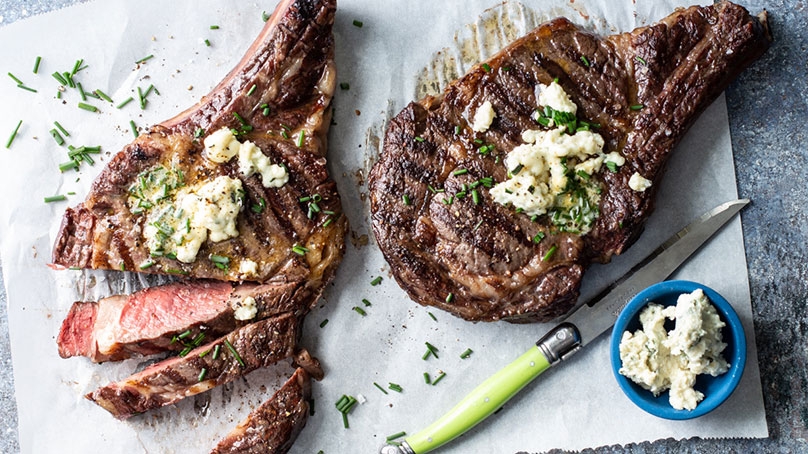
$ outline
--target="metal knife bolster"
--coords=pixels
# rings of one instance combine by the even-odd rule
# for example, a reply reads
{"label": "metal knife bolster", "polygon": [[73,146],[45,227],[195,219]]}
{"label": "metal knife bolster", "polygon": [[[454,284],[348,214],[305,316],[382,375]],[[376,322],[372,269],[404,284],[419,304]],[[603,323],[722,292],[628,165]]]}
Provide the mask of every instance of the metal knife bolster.
{"label": "metal knife bolster", "polygon": [[553,328],[535,344],[552,366],[563,360],[565,360],[582,348],[583,344],[581,336],[576,326],[571,323],[565,322]]}

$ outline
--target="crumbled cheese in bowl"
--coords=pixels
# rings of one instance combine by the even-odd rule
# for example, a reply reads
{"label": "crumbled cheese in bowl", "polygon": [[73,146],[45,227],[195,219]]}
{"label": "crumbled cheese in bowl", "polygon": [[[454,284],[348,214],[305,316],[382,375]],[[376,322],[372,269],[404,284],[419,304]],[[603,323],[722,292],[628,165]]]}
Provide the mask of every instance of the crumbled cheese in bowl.
{"label": "crumbled cheese in bowl", "polygon": [[[698,374],[717,376],[726,372],[730,366],[721,354],[727,346],[722,339],[721,330],[725,325],[715,308],[700,288],[691,293],[680,295],[675,306],[664,307],[650,302],[640,315],[642,329],[633,333],[623,332],[619,348],[622,366],[618,372],[656,395],[670,389],[669,403],[677,410],[693,410],[705,396],[694,388]],[[667,332],[664,325],[666,320],[675,320],[675,328]]]}

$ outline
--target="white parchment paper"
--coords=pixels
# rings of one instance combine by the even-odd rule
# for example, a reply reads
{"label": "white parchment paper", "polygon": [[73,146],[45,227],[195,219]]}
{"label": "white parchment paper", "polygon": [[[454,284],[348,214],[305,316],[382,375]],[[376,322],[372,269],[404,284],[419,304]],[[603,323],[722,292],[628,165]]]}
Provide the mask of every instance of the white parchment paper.
{"label": "white parchment paper", "polygon": [[[252,374],[232,384],[122,423],[83,397],[88,391],[131,374],[144,360],[97,366],[81,358],[59,359],[54,338],[72,301],[131,291],[145,284],[139,276],[116,272],[54,271],[47,267],[54,236],[65,207],[79,203],[107,159],[131,139],[130,119],[142,128],[172,116],[197,101],[231,69],[262,27],[261,13],[275,8],[274,0],[264,3],[214,0],[142,1],[115,0],[85,4],[0,28],[0,66],[39,92],[20,90],[12,80],[0,80],[0,132],[5,140],[20,119],[24,122],[10,149],[0,148],[0,250],[6,286],[22,452],[204,453],[292,373],[287,364]],[[528,349],[550,325],[472,324],[413,303],[396,285],[370,234],[365,177],[376,156],[387,120],[415,98],[440,90],[447,82],[543,20],[562,15],[600,34],[623,31],[658,20],[682,4],[676,1],[632,2],[543,0],[407,1],[340,0],[336,26],[338,81],[351,85],[335,95],[335,125],[331,127],[329,160],[353,229],[344,262],[323,300],[307,320],[303,343],[324,363],[326,379],[314,384],[315,412],[293,448],[293,453],[375,453],[388,435],[402,431],[414,433],[445,412],[477,384]],[[632,405],[621,393],[611,374],[605,335],[562,366],[547,372],[488,420],[442,450],[447,453],[540,451],[556,448],[574,449],[665,438],[767,436],[740,222],[737,218],[673,277],[699,281],[716,289],[734,304],[746,328],[749,358],[741,385],[725,405],[698,420],[674,422],[651,417]],[[725,102],[723,97],[707,110],[672,156],[654,214],[637,245],[607,266],[595,266],[584,279],[584,298],[620,276],[669,235],[715,205],[737,197]],[[80,57],[90,66],[77,76],[86,90],[102,89],[116,104],[90,100],[101,112],[78,110],[79,94],[71,89],[58,101],[53,71],[69,71]],[[56,166],[67,159],[67,150],[49,137],[56,120],[69,131],[68,145],[103,145],[95,166],[61,174]],[[363,397],[350,416],[347,430],[333,404],[343,393]],[[144,111],[136,101],[118,110],[115,105],[152,84],[157,88]],[[423,372],[436,376],[441,370],[447,375],[436,387],[424,383]],[[426,341],[438,347],[438,358],[422,359]],[[43,197],[70,193],[68,202],[43,204]],[[379,392],[374,382],[386,388],[390,382],[400,384],[404,392]],[[37,55],[43,56],[38,75],[31,72]],[[351,309],[359,304],[368,312],[364,318]],[[469,347],[475,352],[465,361],[458,356]],[[378,287],[369,284],[376,275],[385,278]],[[140,66],[133,63],[149,54],[155,56]]]}

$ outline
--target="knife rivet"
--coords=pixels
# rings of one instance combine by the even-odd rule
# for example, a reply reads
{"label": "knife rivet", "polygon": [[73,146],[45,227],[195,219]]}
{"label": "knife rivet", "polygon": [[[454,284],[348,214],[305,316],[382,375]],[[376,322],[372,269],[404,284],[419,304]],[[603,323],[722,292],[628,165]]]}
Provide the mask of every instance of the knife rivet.
{"label": "knife rivet", "polygon": [[484,402],[488,403],[490,400],[489,396],[488,398],[487,396],[484,400]]}
{"label": "knife rivet", "polygon": [[530,364],[531,367],[534,367],[535,366],[535,362],[533,361],[531,361]]}

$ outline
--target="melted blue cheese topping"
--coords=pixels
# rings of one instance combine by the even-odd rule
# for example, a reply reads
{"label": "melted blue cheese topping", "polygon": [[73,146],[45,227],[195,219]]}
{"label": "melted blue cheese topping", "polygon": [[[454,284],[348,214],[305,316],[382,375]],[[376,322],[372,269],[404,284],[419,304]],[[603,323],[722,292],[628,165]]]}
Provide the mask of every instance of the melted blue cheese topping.
{"label": "melted blue cheese topping", "polygon": [[262,185],[268,188],[272,187],[277,188],[285,185],[288,181],[289,175],[284,167],[273,163],[255,144],[249,141],[241,142],[237,139],[229,128],[224,127],[204,138],[205,155],[211,161],[219,164],[226,163],[238,155],[239,172],[246,178],[258,173],[261,177]]}
{"label": "melted blue cheese topping", "polygon": [[[241,181],[225,176],[220,176],[207,183],[191,186],[185,186],[173,193],[159,200],[148,210],[143,235],[150,253],[155,256],[166,256],[184,263],[193,263],[201,246],[207,240],[218,242],[238,236],[237,217],[242,205],[243,191]],[[141,202],[135,197],[130,197],[130,206]]]}
{"label": "melted blue cheese topping", "polygon": [[548,129],[525,130],[522,134],[523,144],[516,147],[505,157],[505,164],[508,170],[508,179],[495,185],[490,191],[494,201],[503,205],[509,205],[531,216],[550,214],[553,222],[560,230],[583,234],[590,230],[597,216],[601,187],[593,175],[600,171],[605,162],[621,167],[626,161],[618,152],[603,153],[604,141],[600,135],[586,128],[579,127],[573,131],[568,131],[568,124],[557,124],[554,118],[575,119],[577,107],[558,83],[554,82],[547,86],[542,86],[539,101],[547,114],[541,118]]}
{"label": "melted blue cheese topping", "polygon": [[[729,369],[729,365],[721,354],[727,345],[722,341],[721,329],[726,325],[700,288],[692,293],[680,295],[675,306],[664,308],[660,305],[652,303],[647,306],[640,315],[642,329],[634,333],[624,332],[619,346],[622,365],[619,372],[656,396],[669,389],[670,393],[669,401],[673,408],[693,410],[705,395],[693,388],[698,374],[721,375]],[[667,333],[664,326],[665,319],[676,320],[675,328]]]}

